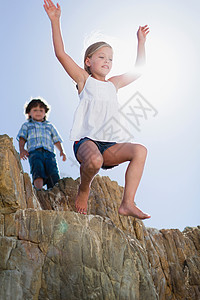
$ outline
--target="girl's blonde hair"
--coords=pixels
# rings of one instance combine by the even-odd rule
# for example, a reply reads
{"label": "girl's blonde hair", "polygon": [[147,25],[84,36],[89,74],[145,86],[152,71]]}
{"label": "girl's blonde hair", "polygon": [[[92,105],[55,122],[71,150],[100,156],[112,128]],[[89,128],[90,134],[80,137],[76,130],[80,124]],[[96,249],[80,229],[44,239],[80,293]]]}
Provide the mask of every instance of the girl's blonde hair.
{"label": "girl's blonde hair", "polygon": [[108,43],[101,41],[99,42],[97,42],[92,44],[86,49],[84,57],[84,68],[89,75],[91,75],[92,74],[90,70],[90,67],[87,66],[85,62],[87,58],[89,58],[98,50],[103,47],[110,47],[112,50],[112,48]]}

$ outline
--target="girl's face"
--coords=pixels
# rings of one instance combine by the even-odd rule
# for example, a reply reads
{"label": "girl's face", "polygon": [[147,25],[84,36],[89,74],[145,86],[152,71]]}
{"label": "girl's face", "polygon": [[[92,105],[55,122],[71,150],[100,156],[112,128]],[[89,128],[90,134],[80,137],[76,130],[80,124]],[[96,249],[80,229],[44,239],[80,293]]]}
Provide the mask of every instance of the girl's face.
{"label": "girl's face", "polygon": [[31,108],[31,109],[28,115],[31,116],[32,119],[36,121],[41,122],[43,121],[46,113],[44,108],[43,108],[39,106],[35,107]]}
{"label": "girl's face", "polygon": [[98,79],[103,80],[101,79],[105,80],[105,76],[109,73],[112,67],[113,53],[113,52],[112,48],[105,46],[96,51],[90,58],[87,57],[85,62],[88,67],[90,67],[90,72],[91,70],[92,75]]}

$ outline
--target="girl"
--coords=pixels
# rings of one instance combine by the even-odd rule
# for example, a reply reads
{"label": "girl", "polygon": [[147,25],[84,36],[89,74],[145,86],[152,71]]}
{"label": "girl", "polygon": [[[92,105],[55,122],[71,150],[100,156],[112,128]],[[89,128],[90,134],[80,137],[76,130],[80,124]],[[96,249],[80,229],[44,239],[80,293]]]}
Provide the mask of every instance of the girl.
{"label": "girl", "polygon": [[[75,204],[78,213],[87,214],[87,205],[91,182],[101,167],[107,169],[127,161],[130,161],[125,174],[125,185],[123,199],[119,209],[119,214],[127,216],[132,216],[141,219],[147,219],[151,216],[143,212],[135,205],[134,200],[135,194],[142,175],[147,152],[146,148],[142,145],[130,143],[126,143],[123,134],[120,130],[114,141],[112,138],[108,139],[101,129],[107,122],[115,120],[120,121],[119,117],[117,97],[117,90],[129,84],[135,80],[141,75],[137,72],[131,73],[127,73],[107,79],[106,78],[112,67],[113,51],[110,45],[104,42],[98,42],[88,47],[85,54],[84,63],[84,69],[78,66],[65,51],[60,28],[60,21],[61,9],[58,3],[56,7],[51,0],[44,0],[44,8],[51,21],[54,50],[56,56],[68,74],[77,84],[78,93],[81,100],[74,117],[74,123],[71,132],[71,138],[74,142],[74,149],[75,155],[80,164],[80,175],[81,181]],[[149,29],[147,25],[140,28],[137,33],[138,41],[138,46],[137,57],[135,67],[141,67],[145,62],[145,48],[144,46]]]}

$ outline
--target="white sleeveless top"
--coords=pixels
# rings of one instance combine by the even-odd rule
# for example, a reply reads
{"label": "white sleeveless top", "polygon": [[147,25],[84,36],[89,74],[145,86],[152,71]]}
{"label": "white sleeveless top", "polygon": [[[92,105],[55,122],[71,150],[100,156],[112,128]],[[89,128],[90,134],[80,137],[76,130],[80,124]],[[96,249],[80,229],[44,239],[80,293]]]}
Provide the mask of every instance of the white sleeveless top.
{"label": "white sleeveless top", "polygon": [[76,141],[80,140],[82,138],[86,137],[90,138],[94,140],[108,142],[127,142],[130,137],[130,134],[123,125],[120,120],[121,116],[118,102],[116,89],[113,83],[109,81],[101,81],[89,76],[82,91],[79,96],[80,98],[80,102],[75,112],[73,124],[71,131],[70,138],[71,140]]}

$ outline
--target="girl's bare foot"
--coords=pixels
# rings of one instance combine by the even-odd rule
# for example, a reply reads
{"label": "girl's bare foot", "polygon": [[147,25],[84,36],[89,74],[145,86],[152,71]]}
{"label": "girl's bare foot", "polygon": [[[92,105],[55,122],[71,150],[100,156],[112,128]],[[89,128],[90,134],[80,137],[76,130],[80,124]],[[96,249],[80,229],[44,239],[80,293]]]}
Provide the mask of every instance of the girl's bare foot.
{"label": "girl's bare foot", "polygon": [[75,206],[78,213],[85,214],[86,216],[87,212],[87,205],[90,189],[90,188],[87,189],[83,191],[82,192],[79,186],[79,189],[77,197],[75,202]]}
{"label": "girl's bare foot", "polygon": [[120,215],[128,216],[132,216],[134,217],[142,220],[150,218],[151,216],[147,214],[142,212],[134,203],[128,205],[124,203],[122,203],[118,211]]}

